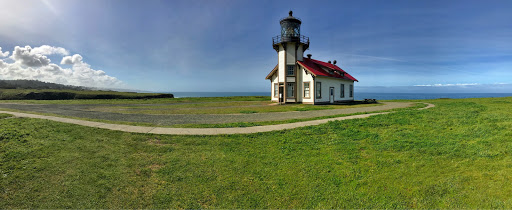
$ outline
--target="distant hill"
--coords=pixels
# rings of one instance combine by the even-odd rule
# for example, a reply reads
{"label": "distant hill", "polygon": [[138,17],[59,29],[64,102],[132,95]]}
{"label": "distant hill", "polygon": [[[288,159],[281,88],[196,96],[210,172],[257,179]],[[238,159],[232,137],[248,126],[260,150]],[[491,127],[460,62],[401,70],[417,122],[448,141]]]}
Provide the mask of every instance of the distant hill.
{"label": "distant hill", "polygon": [[166,98],[174,98],[173,94],[149,93],[141,93],[129,91],[119,92],[120,91],[100,90],[95,88],[67,85],[45,82],[34,80],[0,80],[0,100],[60,100],[83,99],[143,99]]}
{"label": "distant hill", "polygon": [[76,86],[59,84],[54,83],[44,82],[36,80],[0,80],[0,89],[46,89],[67,90],[90,90],[91,88],[84,87],[80,86]]}

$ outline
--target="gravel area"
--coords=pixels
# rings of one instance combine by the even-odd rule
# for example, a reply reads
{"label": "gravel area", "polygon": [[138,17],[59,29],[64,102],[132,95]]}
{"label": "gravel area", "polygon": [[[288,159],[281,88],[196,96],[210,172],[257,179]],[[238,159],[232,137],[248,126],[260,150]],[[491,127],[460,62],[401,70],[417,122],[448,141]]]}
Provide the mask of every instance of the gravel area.
{"label": "gravel area", "polygon": [[25,111],[29,111],[43,113],[48,113],[66,116],[96,119],[116,121],[137,122],[151,123],[158,125],[191,124],[215,124],[239,122],[280,121],[281,120],[311,118],[325,116],[363,112],[382,111],[397,108],[405,108],[413,105],[415,103],[405,102],[386,102],[380,106],[364,107],[341,109],[318,110],[308,111],[278,112],[245,114],[184,114],[162,115],[130,114],[125,114],[105,112],[87,111],[86,109],[96,106],[106,106],[104,105],[66,105],[44,104],[0,104],[0,108],[5,108]]}

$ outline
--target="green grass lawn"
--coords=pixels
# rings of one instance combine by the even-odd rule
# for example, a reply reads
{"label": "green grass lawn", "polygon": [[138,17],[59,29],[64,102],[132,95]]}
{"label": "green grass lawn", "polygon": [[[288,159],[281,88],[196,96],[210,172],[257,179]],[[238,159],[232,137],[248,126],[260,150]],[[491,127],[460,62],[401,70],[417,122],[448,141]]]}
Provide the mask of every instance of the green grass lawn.
{"label": "green grass lawn", "polygon": [[418,103],[413,106],[405,108],[401,108],[379,111],[367,112],[363,112],[348,114],[331,115],[327,116],[318,117],[310,118],[295,119],[283,120],[273,121],[251,122],[239,122],[231,123],[209,124],[178,124],[168,127],[191,128],[219,128],[242,127],[251,127],[256,126],[273,125],[290,123],[308,121],[323,119],[334,118],[354,115],[358,115],[372,113],[389,112],[400,111],[413,110],[425,107],[428,105],[423,103],[422,103]]}
{"label": "green grass lawn", "polygon": [[12,115],[3,113],[0,113],[0,119],[2,119],[12,117]]}
{"label": "green grass lawn", "polygon": [[434,103],[437,107],[425,110],[404,110],[363,119],[331,122],[326,124],[282,131],[247,135],[185,136],[135,134],[99,129],[35,119],[11,118],[0,119],[0,208],[270,208],[512,208],[512,111],[512,98],[428,100],[423,102]]}
{"label": "green grass lawn", "polygon": [[135,106],[99,106],[88,109],[92,111],[108,112],[128,114],[157,114],[161,115],[172,114],[248,114],[254,113],[277,112],[300,111],[322,110],[329,109],[341,109],[361,107],[378,106],[383,104],[365,104],[343,105],[322,105],[300,104],[295,104],[277,105],[276,103],[269,101],[228,101],[224,102],[188,103],[182,103],[170,105],[149,106],[145,105]]}
{"label": "green grass lawn", "polygon": [[[421,108],[428,106],[423,103],[417,103],[411,107],[403,108],[399,108],[387,110],[367,112],[360,112],[349,114],[344,114],[323,116],[319,117],[307,118],[296,119],[282,120],[266,121],[254,122],[239,122],[229,123],[207,124],[183,124],[165,125],[161,125],[150,123],[138,122],[118,121],[87,118],[80,117],[62,116],[63,115],[45,113],[28,111],[22,111],[14,109],[0,109],[1,110],[34,114],[52,116],[63,117],[67,118],[83,120],[113,124],[156,127],[184,128],[221,128],[244,127],[248,127],[269,125],[273,125],[290,123],[308,121],[323,119],[342,117],[346,116],[366,114],[370,113],[391,112],[398,111],[413,110]],[[12,115],[4,114],[7,116],[11,116]],[[380,104],[374,104],[377,105],[382,105]],[[353,108],[351,107],[345,107],[348,108]]]}
{"label": "green grass lawn", "polygon": [[[421,108],[428,106],[423,103],[418,103],[415,105],[410,107],[404,108],[400,108],[380,111],[366,112],[360,112],[349,114],[330,115],[326,116],[309,118],[294,119],[284,120],[264,121],[256,122],[239,122],[229,123],[207,124],[185,124],[163,125],[141,122],[117,121],[110,120],[106,120],[90,118],[79,117],[65,116],[57,114],[44,113],[31,111],[24,111],[13,109],[0,108],[0,110],[18,112],[34,114],[52,116],[63,117],[67,118],[83,120],[113,124],[129,125],[140,126],[161,127],[182,128],[220,128],[243,127],[248,127],[268,125],[273,125],[306,121],[339,117],[372,113],[386,112],[402,110],[408,110]],[[362,104],[358,105],[349,105],[346,107],[337,107],[340,106],[347,106],[345,105],[333,105],[335,108],[340,109],[357,107],[370,106],[377,106],[383,104]],[[249,112],[247,114],[256,113],[254,112]]]}

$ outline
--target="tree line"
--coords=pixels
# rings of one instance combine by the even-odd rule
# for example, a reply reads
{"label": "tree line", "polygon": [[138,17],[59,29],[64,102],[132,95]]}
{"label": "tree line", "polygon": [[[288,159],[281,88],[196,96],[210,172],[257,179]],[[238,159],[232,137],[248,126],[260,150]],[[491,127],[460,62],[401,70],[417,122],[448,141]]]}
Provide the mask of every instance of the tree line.
{"label": "tree line", "polygon": [[66,85],[54,83],[46,82],[35,80],[0,80],[0,89],[42,89],[73,90],[89,90],[91,89],[86,87],[80,86]]}

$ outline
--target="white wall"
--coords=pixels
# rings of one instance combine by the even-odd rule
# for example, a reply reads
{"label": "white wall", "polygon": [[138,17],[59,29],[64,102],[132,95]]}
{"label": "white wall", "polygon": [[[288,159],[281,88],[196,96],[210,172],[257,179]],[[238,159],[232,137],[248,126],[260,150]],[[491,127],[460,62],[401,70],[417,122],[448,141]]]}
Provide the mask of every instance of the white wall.
{"label": "white wall", "polygon": [[[286,66],[287,65],[296,65],[295,50],[295,43],[286,43],[287,45],[286,52],[281,44],[279,47],[278,58],[278,68],[276,76],[278,78],[272,78],[272,94],[273,96],[274,82],[285,83]],[[286,80],[288,82],[296,82],[297,95],[296,96],[297,102],[302,102],[303,92],[303,85],[302,81],[303,75],[303,71],[301,67],[297,71],[297,81],[292,77],[288,77]],[[297,50],[297,60],[303,61],[303,45],[301,44]],[[311,99],[307,99],[308,102],[314,102],[313,95],[312,95]],[[312,90],[314,85],[311,83],[310,89]],[[287,102],[295,102],[295,100],[287,100]],[[311,75],[308,75],[308,78],[312,81]],[[272,96],[272,100],[276,100],[279,98],[275,98]],[[286,83],[285,88],[286,90]],[[313,92],[310,93],[313,94]]]}
{"label": "white wall", "polygon": [[[329,102],[330,100],[330,87],[334,87],[334,100],[337,101],[354,100],[354,98],[349,96],[350,89],[350,85],[354,85],[354,81],[344,80],[326,77],[316,77],[315,80],[315,89],[316,87],[316,82],[321,82],[321,95],[322,97],[318,99],[316,97],[316,90],[314,93],[315,102]],[[340,95],[341,84],[345,84],[345,93],[344,98],[341,98]]]}
{"label": "white wall", "polygon": [[[295,47],[296,47],[295,43],[287,43],[287,48],[286,52],[287,58],[287,64],[291,65],[295,64]],[[303,61],[303,44],[300,44],[297,50],[297,60],[302,61]]]}
{"label": "white wall", "polygon": [[271,100],[274,101],[278,101],[278,96],[276,97],[274,97],[274,83],[278,83],[277,77],[277,73],[276,73],[272,76],[271,81]]}
{"label": "white wall", "polygon": [[297,50],[297,60],[299,61],[303,61],[303,56],[304,58],[303,53],[303,44],[300,44],[299,48]]}
{"label": "white wall", "polygon": [[286,63],[289,65],[294,65],[296,61],[295,58],[295,44],[293,43],[287,43],[286,56]]}
{"label": "white wall", "polygon": [[[314,87],[313,78],[311,74],[308,72],[307,74],[301,66],[299,74],[302,79],[301,78],[301,83],[299,84],[301,93],[299,93],[300,97],[301,98],[303,103],[314,103]],[[304,96],[303,87],[303,83],[305,82],[310,82],[310,97],[309,99],[303,98]]]}
{"label": "white wall", "polygon": [[286,67],[284,62],[285,58],[285,53],[284,49],[280,44],[279,48],[278,59],[278,68],[279,82],[284,82],[285,78],[285,69]]}
{"label": "white wall", "polygon": [[302,69],[303,68],[298,65],[296,65],[296,76],[297,80],[296,84],[297,94],[296,96],[297,102],[302,102],[302,84],[302,72],[301,74]]}

